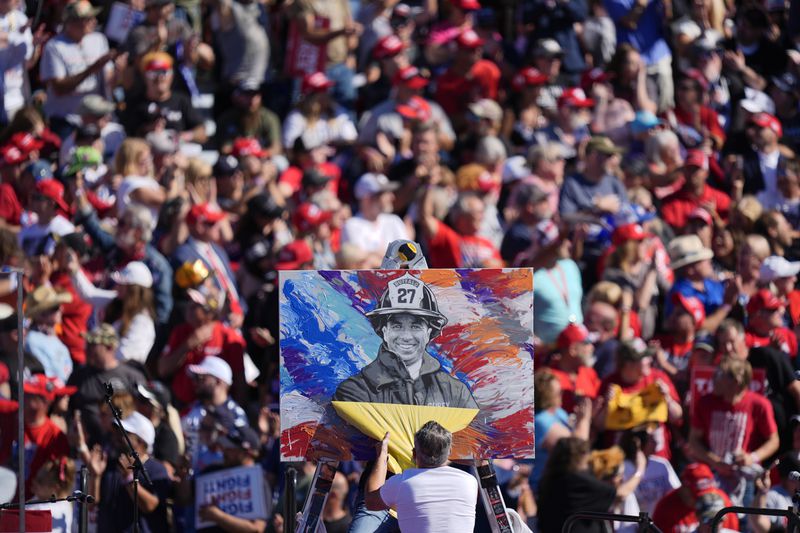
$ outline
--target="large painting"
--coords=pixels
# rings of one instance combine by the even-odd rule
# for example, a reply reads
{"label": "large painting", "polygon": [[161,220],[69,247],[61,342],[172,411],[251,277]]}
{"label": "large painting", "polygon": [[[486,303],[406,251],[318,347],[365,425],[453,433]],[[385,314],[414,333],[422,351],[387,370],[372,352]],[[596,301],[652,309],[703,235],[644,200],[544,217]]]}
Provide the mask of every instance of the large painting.
{"label": "large painting", "polygon": [[455,433],[451,460],[500,457],[530,458],[534,455],[533,356],[533,274],[531,269],[436,269],[430,270],[294,271],[280,273],[280,319],[281,457],[283,461],[332,459],[337,460],[366,460],[374,457],[374,440],[389,430],[395,442],[390,448],[402,468],[410,466],[413,433],[423,424],[433,418]]}

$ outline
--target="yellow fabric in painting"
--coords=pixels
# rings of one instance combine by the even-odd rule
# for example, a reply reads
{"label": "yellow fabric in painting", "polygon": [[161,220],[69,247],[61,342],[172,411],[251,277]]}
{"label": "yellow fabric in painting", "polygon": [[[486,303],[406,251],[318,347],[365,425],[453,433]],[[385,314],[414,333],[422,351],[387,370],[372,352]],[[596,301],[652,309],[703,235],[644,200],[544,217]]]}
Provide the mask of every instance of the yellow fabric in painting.
{"label": "yellow fabric in painting", "polygon": [[434,420],[452,433],[466,428],[478,413],[478,409],[376,403],[332,401],[332,404],[339,416],[371,438],[379,441],[383,439],[386,431],[390,431],[389,454],[389,468],[394,474],[414,466],[412,454],[415,433],[428,421]]}
{"label": "yellow fabric in painting", "polygon": [[656,383],[653,383],[636,393],[623,393],[618,385],[611,386],[614,395],[609,404],[606,421],[606,430],[623,430],[630,429],[648,422],[666,422],[668,418],[668,412],[667,403]]}

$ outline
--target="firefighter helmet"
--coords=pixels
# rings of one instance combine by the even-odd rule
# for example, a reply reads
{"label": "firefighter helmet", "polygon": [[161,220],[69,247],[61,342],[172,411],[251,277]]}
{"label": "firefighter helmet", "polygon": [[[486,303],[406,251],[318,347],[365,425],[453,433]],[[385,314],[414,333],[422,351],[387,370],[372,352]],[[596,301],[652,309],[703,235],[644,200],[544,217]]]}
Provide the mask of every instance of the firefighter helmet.
{"label": "firefighter helmet", "polygon": [[379,300],[376,308],[366,314],[378,335],[382,334],[381,329],[389,316],[402,313],[418,316],[426,320],[435,331],[430,337],[437,336],[447,322],[447,318],[439,312],[437,300],[432,290],[421,280],[409,274],[405,274],[388,283],[386,288]]}

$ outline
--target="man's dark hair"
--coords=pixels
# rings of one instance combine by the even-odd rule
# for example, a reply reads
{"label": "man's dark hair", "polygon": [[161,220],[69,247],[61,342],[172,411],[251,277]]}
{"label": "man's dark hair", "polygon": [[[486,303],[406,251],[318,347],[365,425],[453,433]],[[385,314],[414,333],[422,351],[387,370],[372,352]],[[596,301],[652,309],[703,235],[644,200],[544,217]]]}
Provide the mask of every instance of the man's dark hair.
{"label": "man's dark hair", "polygon": [[420,428],[415,435],[414,443],[416,460],[419,466],[425,468],[432,468],[442,466],[447,462],[450,453],[452,442],[452,435],[450,432],[435,421],[429,421]]}

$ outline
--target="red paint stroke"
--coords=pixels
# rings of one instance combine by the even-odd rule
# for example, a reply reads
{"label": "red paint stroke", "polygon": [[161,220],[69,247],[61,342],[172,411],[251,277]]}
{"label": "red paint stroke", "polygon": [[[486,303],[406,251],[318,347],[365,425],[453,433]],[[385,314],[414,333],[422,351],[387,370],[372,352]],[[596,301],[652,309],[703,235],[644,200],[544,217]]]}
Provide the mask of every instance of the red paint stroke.
{"label": "red paint stroke", "polygon": [[301,457],[305,457],[307,450],[317,428],[317,422],[303,422],[281,432],[281,455],[284,457],[290,457],[294,458]]}
{"label": "red paint stroke", "polygon": [[511,344],[506,334],[495,318],[488,317],[480,320],[466,324],[456,324],[446,327],[436,339],[436,344],[447,348],[444,354],[453,361],[453,367],[455,372],[463,373],[469,376],[489,364],[496,366],[508,365],[513,366],[519,365],[519,347]]}
{"label": "red paint stroke", "polygon": [[495,298],[506,298],[513,299],[527,293],[531,293],[533,285],[533,278],[531,269],[502,270],[498,269],[478,269],[469,271],[463,270],[458,271],[469,284],[490,288]]}

